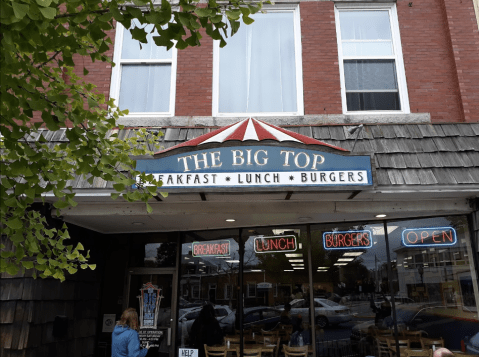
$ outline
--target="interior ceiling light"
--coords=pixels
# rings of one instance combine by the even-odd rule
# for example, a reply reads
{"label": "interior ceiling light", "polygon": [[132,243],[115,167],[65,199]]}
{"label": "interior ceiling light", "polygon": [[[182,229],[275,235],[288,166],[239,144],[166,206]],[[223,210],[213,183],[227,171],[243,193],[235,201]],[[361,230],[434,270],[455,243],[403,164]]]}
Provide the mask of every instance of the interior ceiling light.
{"label": "interior ceiling light", "polygon": [[237,260],[226,260],[226,263],[238,263],[241,261]]}
{"label": "interior ceiling light", "polygon": [[352,261],[355,259],[353,258],[340,258],[339,257],[338,262],[341,261],[345,262],[348,261]]}
{"label": "interior ceiling light", "polygon": [[343,266],[348,264],[346,263],[336,263],[333,265],[338,266]]}
{"label": "interior ceiling light", "polygon": [[295,271],[291,269],[291,270],[288,269],[283,271],[288,272],[293,272]]}
{"label": "interior ceiling light", "polygon": [[290,264],[293,266],[303,266],[304,268],[304,263],[300,263],[302,264]]}
{"label": "interior ceiling light", "polygon": [[252,270],[249,271],[251,272],[263,272],[263,270],[256,269],[252,269]]}
{"label": "interior ceiling light", "polygon": [[196,264],[193,262],[189,262],[189,264]]}
{"label": "interior ceiling light", "polygon": [[226,219],[226,222],[235,222],[235,219],[229,218],[231,219]]}
{"label": "interior ceiling light", "polygon": [[304,270],[304,267],[293,267],[294,270],[302,270],[300,269]]}
{"label": "interior ceiling light", "polygon": [[301,252],[300,254],[294,253],[286,253],[285,256],[289,258],[299,257],[303,257],[303,255]]}
{"label": "interior ceiling light", "polygon": [[378,218],[383,218],[387,216],[386,214],[379,214],[374,217]]}
{"label": "interior ceiling light", "polygon": [[363,254],[365,252],[347,252],[342,255],[344,256],[353,256],[355,257]]}
{"label": "interior ceiling light", "polygon": [[304,260],[302,259],[290,259],[289,262],[292,263],[297,263],[304,262]]}
{"label": "interior ceiling light", "polygon": [[316,269],[329,269],[329,267],[319,267]]}

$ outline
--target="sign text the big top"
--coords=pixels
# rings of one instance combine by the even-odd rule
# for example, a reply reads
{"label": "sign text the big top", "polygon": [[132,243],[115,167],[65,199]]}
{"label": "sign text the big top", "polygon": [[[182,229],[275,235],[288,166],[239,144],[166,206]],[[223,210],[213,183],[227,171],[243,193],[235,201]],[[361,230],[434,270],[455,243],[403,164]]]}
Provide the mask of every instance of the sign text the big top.
{"label": "sign text the big top", "polygon": [[235,146],[206,149],[173,155],[151,160],[137,160],[137,169],[152,175],[163,182],[162,189],[177,188],[215,188],[236,187],[240,188],[253,187],[320,186],[365,186],[372,185],[371,161],[369,156],[346,156],[314,150],[284,146],[248,145],[246,146]]}

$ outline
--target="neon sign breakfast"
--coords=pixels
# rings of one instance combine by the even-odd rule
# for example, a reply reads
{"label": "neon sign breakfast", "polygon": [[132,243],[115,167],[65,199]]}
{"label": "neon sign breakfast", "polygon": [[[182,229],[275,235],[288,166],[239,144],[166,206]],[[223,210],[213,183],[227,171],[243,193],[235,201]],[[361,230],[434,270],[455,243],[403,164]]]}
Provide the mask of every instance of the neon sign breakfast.
{"label": "neon sign breakfast", "polygon": [[192,242],[192,254],[194,257],[217,256],[226,256],[230,255],[230,241],[215,241],[210,242]]}

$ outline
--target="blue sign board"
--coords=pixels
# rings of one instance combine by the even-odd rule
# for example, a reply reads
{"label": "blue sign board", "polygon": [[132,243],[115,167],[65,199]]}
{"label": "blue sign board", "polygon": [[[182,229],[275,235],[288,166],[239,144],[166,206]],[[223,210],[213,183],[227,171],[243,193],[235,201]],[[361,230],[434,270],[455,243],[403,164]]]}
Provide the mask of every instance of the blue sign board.
{"label": "blue sign board", "polygon": [[211,188],[234,187],[240,188],[251,187],[321,186],[372,186],[372,174],[370,156],[347,156],[307,149],[276,146],[238,146],[217,148],[193,151],[150,160],[137,160],[137,170],[150,174],[163,182],[162,189],[175,188]]}

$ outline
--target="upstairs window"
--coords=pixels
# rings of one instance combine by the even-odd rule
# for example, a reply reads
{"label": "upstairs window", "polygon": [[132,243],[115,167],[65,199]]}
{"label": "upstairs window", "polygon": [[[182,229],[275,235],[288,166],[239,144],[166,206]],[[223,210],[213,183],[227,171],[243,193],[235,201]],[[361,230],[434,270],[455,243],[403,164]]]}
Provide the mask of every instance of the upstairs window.
{"label": "upstairs window", "polygon": [[213,116],[272,115],[303,115],[303,106],[299,9],[295,6],[287,8],[276,8],[265,13],[258,13],[252,16],[255,22],[250,25],[241,24],[239,31],[233,36],[227,39],[227,45],[223,48],[219,48],[219,41],[216,41],[214,49]]}
{"label": "upstairs window", "polygon": [[[174,110],[176,71],[176,48],[168,50],[164,47],[157,47],[152,37],[157,35],[156,30],[151,34],[152,25],[146,26],[148,44],[140,44],[137,40],[132,39],[130,31],[118,23],[115,45],[114,61],[116,65],[113,69],[111,91],[111,97],[116,98],[116,103],[122,110],[129,109],[129,114],[141,116],[174,116]],[[138,28],[144,26],[137,23]]]}
{"label": "upstairs window", "polygon": [[344,113],[393,111],[405,113],[409,113],[409,108],[403,60],[395,5],[378,5],[360,8],[337,5],[336,12],[336,24],[338,37],[338,46],[343,104]]}

